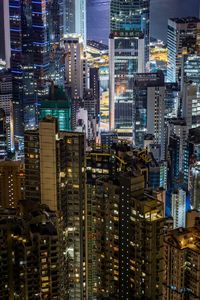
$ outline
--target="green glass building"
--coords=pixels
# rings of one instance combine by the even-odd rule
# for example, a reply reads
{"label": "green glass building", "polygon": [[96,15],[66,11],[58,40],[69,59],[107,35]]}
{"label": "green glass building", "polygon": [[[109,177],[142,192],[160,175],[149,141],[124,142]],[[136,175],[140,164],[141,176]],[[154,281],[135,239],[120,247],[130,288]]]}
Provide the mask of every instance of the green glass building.
{"label": "green glass building", "polygon": [[58,119],[58,124],[60,132],[61,131],[67,131],[71,130],[71,100],[66,94],[62,88],[63,87],[53,86],[52,85],[51,90],[48,99],[45,99],[41,100],[40,104],[39,115],[39,119],[41,120],[47,116],[52,116]]}

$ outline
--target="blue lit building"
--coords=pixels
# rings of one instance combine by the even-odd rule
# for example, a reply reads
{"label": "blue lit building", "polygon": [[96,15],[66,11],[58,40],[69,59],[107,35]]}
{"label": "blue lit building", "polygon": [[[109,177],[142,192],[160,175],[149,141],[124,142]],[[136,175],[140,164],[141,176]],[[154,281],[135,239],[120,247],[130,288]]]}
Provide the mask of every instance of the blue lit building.
{"label": "blue lit building", "polygon": [[37,125],[37,106],[38,98],[48,94],[48,88],[47,83],[49,67],[49,58],[50,48],[48,22],[48,1],[44,0],[30,0],[26,1],[20,0],[19,1],[9,0],[10,35],[11,53],[11,71],[13,75],[13,95],[14,117],[15,137],[22,139],[24,129],[34,129]]}

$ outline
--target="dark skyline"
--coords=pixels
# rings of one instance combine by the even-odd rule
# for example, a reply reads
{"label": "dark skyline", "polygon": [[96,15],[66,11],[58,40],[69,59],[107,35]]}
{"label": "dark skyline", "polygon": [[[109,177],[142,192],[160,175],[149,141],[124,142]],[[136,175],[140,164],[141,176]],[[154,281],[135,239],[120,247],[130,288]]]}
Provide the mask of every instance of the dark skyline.
{"label": "dark skyline", "polygon": [[[151,0],[151,20],[150,24],[151,32],[151,36],[165,40],[166,40],[167,28],[167,22],[168,18],[173,17],[195,16],[199,16],[199,0]],[[87,0],[87,33],[88,39],[92,39],[101,40],[106,44],[109,34],[109,0]]]}

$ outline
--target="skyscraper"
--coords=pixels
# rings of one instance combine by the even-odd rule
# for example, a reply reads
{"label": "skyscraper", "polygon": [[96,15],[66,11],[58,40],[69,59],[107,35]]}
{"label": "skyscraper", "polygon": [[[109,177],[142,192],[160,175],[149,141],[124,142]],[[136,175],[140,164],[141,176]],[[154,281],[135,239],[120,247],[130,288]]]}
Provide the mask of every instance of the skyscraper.
{"label": "skyscraper", "polygon": [[138,147],[144,147],[144,138],[146,133],[154,135],[154,143],[159,144],[161,149],[160,157],[161,161],[165,159],[165,140],[164,119],[164,115],[165,105],[164,101],[165,91],[164,76],[162,72],[156,72],[158,73],[135,74],[134,85],[133,118],[133,138],[134,144]]}
{"label": "skyscraper", "polygon": [[86,53],[84,47],[83,40],[80,34],[79,35],[75,34],[74,35],[72,34],[73,35],[68,35],[64,36],[65,58],[65,71],[66,87],[71,95],[72,99],[78,99],[83,97],[84,90],[87,86],[87,74]]}
{"label": "skyscraper", "polygon": [[9,152],[13,152],[14,150],[14,128],[13,109],[13,98],[12,91],[13,93],[12,84],[12,76],[10,72],[8,71],[3,71],[3,69],[0,73],[0,108],[1,110],[2,108],[5,113],[6,119],[6,137],[7,151]]}
{"label": "skyscraper", "polygon": [[19,137],[23,137],[23,123],[26,129],[31,129],[35,127],[37,123],[37,98],[48,94],[48,87],[46,81],[48,77],[49,65],[49,57],[50,49],[48,21],[48,6],[46,0],[36,1],[15,1],[9,0],[10,8],[9,12],[10,24],[11,61],[11,70],[13,77],[13,97],[15,128],[15,136]]}
{"label": "skyscraper", "polygon": [[26,177],[25,184],[25,198],[47,206],[52,210],[56,211],[62,217],[64,240],[66,244],[65,255],[68,266],[65,271],[65,280],[68,285],[63,287],[64,291],[69,294],[70,299],[83,299],[86,292],[85,279],[86,281],[85,249],[86,233],[85,220],[85,216],[87,208],[86,197],[85,160],[85,141],[84,134],[76,132],[62,132],[58,130],[58,124],[55,118],[49,116],[39,122],[39,129],[25,132],[25,173]]}
{"label": "skyscraper", "polygon": [[124,1],[112,0],[110,6],[110,37],[109,41],[110,67],[109,73],[110,77],[110,130],[116,129],[119,136],[132,140],[133,128],[133,122],[132,117],[133,113],[132,109],[133,99],[133,79],[134,73],[140,72],[141,73],[145,71],[145,65],[149,58],[149,1],[147,0],[143,1],[133,0]]}
{"label": "skyscraper", "polygon": [[181,74],[181,61],[183,54],[190,54],[190,53],[194,54],[199,52],[199,47],[200,25],[200,19],[193,17],[186,18],[175,18],[169,19],[168,24],[168,36],[167,40],[168,46],[168,57],[167,80],[169,82],[178,82]]}
{"label": "skyscraper", "polygon": [[133,90],[134,74],[138,72],[144,72],[144,37],[141,31],[137,30],[133,31],[125,30],[119,31],[114,31],[110,34],[109,45],[110,58],[109,65],[110,92],[109,96],[110,124],[110,130],[116,129],[120,137],[125,138],[132,140],[133,134]]}
{"label": "skyscraper", "polygon": [[173,219],[173,225],[174,229],[177,228],[181,227],[185,227],[186,219],[186,193],[184,190],[180,189],[179,189],[172,192],[171,207],[171,212]]}
{"label": "skyscraper", "polygon": [[86,26],[86,0],[78,0],[74,1],[68,0],[63,0],[63,4],[64,10],[63,9],[64,25],[64,34],[80,34],[84,41],[85,46],[86,44],[87,39]]}
{"label": "skyscraper", "polygon": [[7,158],[7,152],[6,135],[6,116],[4,110],[0,108],[0,160],[3,160]]}
{"label": "skyscraper", "polygon": [[110,9],[110,32],[119,31],[139,31],[144,34],[145,48],[145,62],[148,62],[149,58],[149,33],[150,11],[150,0],[142,0],[144,1],[136,0],[130,0],[126,1],[116,0],[111,0]]}
{"label": "skyscraper", "polygon": [[2,29],[3,37],[3,39],[0,46],[0,54],[2,59],[6,61],[6,65],[8,69],[10,66],[11,49],[10,48],[10,39],[9,20],[9,0],[5,0],[0,2],[0,16],[1,22],[0,20],[0,25]]}

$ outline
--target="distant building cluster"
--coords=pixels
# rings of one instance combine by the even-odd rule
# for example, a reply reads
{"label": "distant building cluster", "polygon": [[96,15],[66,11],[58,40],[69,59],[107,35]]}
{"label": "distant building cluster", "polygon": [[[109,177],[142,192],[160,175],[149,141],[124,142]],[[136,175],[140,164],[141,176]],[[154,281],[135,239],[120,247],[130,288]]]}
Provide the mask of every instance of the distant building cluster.
{"label": "distant building cluster", "polygon": [[0,17],[3,21],[3,44],[5,54],[0,61],[0,299],[23,300],[39,299],[76,300],[130,300],[134,299],[155,300],[200,299],[200,19],[195,17],[171,18],[168,22],[167,45],[150,37],[150,0],[110,0],[110,34],[108,38],[108,46],[94,40],[87,41],[86,18],[86,0],[45,0],[5,0],[0,5]]}

